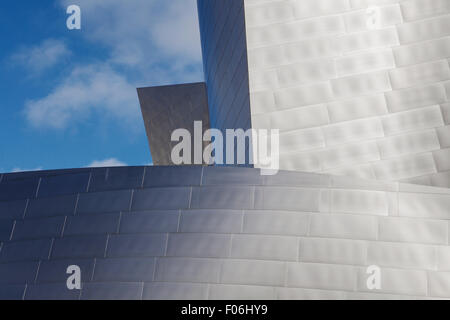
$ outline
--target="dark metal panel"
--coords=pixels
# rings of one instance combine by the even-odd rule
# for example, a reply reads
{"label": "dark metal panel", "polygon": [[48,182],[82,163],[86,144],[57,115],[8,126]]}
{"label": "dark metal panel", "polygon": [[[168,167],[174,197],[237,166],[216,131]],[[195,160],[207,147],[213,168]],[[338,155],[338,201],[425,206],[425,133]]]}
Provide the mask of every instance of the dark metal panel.
{"label": "dark metal panel", "polygon": [[11,181],[7,181],[0,184],[0,201],[10,201],[30,198],[34,198],[36,194],[37,189],[39,182],[39,178],[31,178],[29,179],[17,180]]}
{"label": "dark metal panel", "polygon": [[105,168],[97,169],[93,170],[91,180],[89,186],[89,192],[104,191],[120,189],[130,189],[137,188],[141,187],[143,179],[144,171],[144,167],[119,167],[117,168]]}
{"label": "dark metal panel", "polygon": [[224,167],[205,167],[204,170],[202,185],[262,185],[263,183],[264,176],[261,175],[259,170],[248,168]]}
{"label": "dark metal panel", "polygon": [[0,241],[7,241],[9,240],[13,229],[14,223],[14,221],[10,220],[0,220]]}
{"label": "dark metal panel", "polygon": [[[239,117],[248,118],[250,114],[250,106],[249,101],[240,113],[236,111],[241,109],[240,101],[245,101],[245,97],[249,97],[249,87],[245,23],[244,0],[231,0],[227,1],[217,0],[198,0],[199,14],[204,68],[211,122],[212,127],[222,130],[238,128],[236,119],[224,127],[224,120],[229,113],[239,114]],[[227,97],[233,97],[233,100],[225,99]],[[251,127],[240,128],[246,130]],[[235,77],[238,73],[240,78]]]}
{"label": "dark metal panel", "polygon": [[34,282],[38,270],[39,262],[16,262],[14,263],[0,264],[0,284],[22,284]]}
{"label": "dark metal panel", "polygon": [[27,200],[20,200],[18,201],[10,201],[0,202],[0,220],[7,219],[18,219],[23,217],[25,212],[25,209],[27,204]]}
{"label": "dark metal panel", "polygon": [[66,225],[64,231],[64,236],[82,235],[107,234],[112,234],[117,232],[119,226],[120,216],[119,212],[114,214],[100,214],[76,216],[72,216],[67,218]]}
{"label": "dark metal panel", "polygon": [[88,259],[70,258],[70,259],[42,261],[39,267],[39,270],[37,278],[37,283],[43,283],[66,282],[68,277],[67,270],[68,267],[74,265],[79,266],[81,271],[81,280],[83,283],[91,280],[94,267],[94,259]]}
{"label": "dark metal panel", "polygon": [[48,259],[51,248],[52,243],[52,239],[43,239],[39,240],[24,241],[14,242],[10,242],[4,244],[0,253],[0,262],[27,261],[35,261],[39,260]]}
{"label": "dark metal panel", "polygon": [[56,239],[53,246],[52,255],[52,259],[67,258],[88,258],[99,257],[103,256],[106,249],[107,239],[107,235],[91,235],[87,236],[68,237],[60,239]]}
{"label": "dark metal panel", "polygon": [[152,210],[165,209],[169,210],[174,209],[187,208],[189,207],[190,193],[190,188],[185,188],[181,187],[179,188],[153,188],[141,190],[136,190],[134,193],[132,207],[132,211],[139,211]]}
{"label": "dark metal panel", "polygon": [[39,188],[38,197],[45,197],[63,195],[74,194],[79,193],[86,192],[88,185],[90,176],[90,172],[82,172],[84,173],[79,173],[63,175],[51,176],[42,178]]}
{"label": "dark metal panel", "polygon": [[68,290],[67,287],[66,282],[63,283],[41,284],[32,284],[28,286],[26,292],[25,296],[25,300],[79,300],[80,290]]}
{"label": "dark metal panel", "polygon": [[0,285],[0,300],[22,300],[25,290],[26,285]]}
{"label": "dark metal panel", "polygon": [[81,194],[79,198],[77,209],[77,214],[103,213],[114,212],[127,211],[129,210],[132,193],[132,190],[120,190],[118,191],[113,191],[93,193]]}
{"label": "dark metal panel", "polygon": [[200,185],[202,171],[203,167],[199,166],[172,166],[168,167],[148,167],[146,171],[143,187],[146,188],[153,187],[176,186],[185,186]]}
{"label": "dark metal panel", "polygon": [[46,198],[30,200],[28,207],[26,211],[25,218],[47,217],[54,216],[58,216],[73,215],[75,211],[75,208],[77,200],[77,195],[68,195],[70,196],[65,196]]}
{"label": "dark metal panel", "polygon": [[32,219],[22,220],[16,221],[12,238],[14,240],[22,240],[44,238],[48,238],[57,237],[61,236],[61,235],[65,220],[65,217],[50,217],[52,218],[38,219]]}

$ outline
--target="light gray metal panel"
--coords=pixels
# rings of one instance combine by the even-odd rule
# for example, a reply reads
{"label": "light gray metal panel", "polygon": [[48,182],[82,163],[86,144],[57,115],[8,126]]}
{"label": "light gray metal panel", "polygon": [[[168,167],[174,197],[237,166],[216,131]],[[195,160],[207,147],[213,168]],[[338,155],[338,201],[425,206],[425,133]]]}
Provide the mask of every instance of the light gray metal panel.
{"label": "light gray metal panel", "polygon": [[182,283],[169,283],[167,282],[159,283],[146,283],[144,288],[143,299],[146,300],[193,300],[191,299],[200,300],[207,299],[208,291],[208,285],[204,284]]}
{"label": "light gray metal panel", "polygon": [[180,233],[176,234],[170,234],[167,249],[167,256],[188,257],[199,257],[203,258],[214,257],[216,258],[221,257],[228,257],[229,255],[231,243],[231,236],[224,234],[185,234]]}
{"label": "light gray metal panel", "polygon": [[257,210],[246,210],[244,215],[243,228],[243,233],[250,234],[281,235],[306,235],[308,232],[310,218],[310,214],[305,213],[281,211]]}
{"label": "light gray metal panel", "polygon": [[248,186],[249,187],[237,186],[209,186],[205,187],[193,188],[192,193],[191,208],[196,209],[252,209],[253,205],[254,187]]}
{"label": "light gray metal panel", "polygon": [[264,180],[264,178],[258,170],[247,168],[225,167],[205,167],[202,180],[202,184],[205,185],[262,185]]}
{"label": "light gray metal panel", "polygon": [[221,264],[220,260],[214,259],[204,259],[182,258],[160,258],[158,262],[154,280],[163,282],[190,282],[197,283],[195,282],[203,283],[208,282],[213,283],[217,283],[219,279]]}
{"label": "light gray metal panel", "polygon": [[178,228],[179,221],[179,217],[180,213],[177,211],[150,211],[146,212],[142,212],[124,213],[122,216],[120,226],[120,233],[150,233],[154,232],[158,233],[165,232],[177,232]]}
{"label": "light gray metal panel", "polygon": [[202,210],[188,210],[182,211],[179,229],[180,232],[193,233],[240,233],[242,228],[243,218],[242,211],[238,210],[211,210],[206,209]]}
{"label": "light gray metal panel", "polygon": [[330,182],[330,177],[325,175],[310,173],[301,172],[285,171],[281,171],[274,175],[264,176],[264,185],[273,186],[296,186],[321,187],[325,187],[329,186]]}
{"label": "light gray metal panel", "polygon": [[167,234],[144,234],[142,235],[113,235],[109,238],[106,256],[109,257],[149,257],[164,256],[167,239]]}
{"label": "light gray metal panel", "polygon": [[270,286],[283,286],[285,282],[285,262],[264,261],[252,260],[226,260],[223,264],[221,274],[221,282],[227,284],[263,285]]}
{"label": "light gray metal panel", "polygon": [[298,244],[298,238],[293,237],[258,235],[234,235],[231,251],[231,257],[241,259],[254,259],[269,260],[292,261],[297,261],[299,249]]}
{"label": "light gray metal panel", "polygon": [[224,301],[237,299],[238,300],[273,300],[277,298],[276,293],[274,288],[269,286],[260,286],[238,285],[211,285],[208,298],[212,300],[222,300]]}
{"label": "light gray metal panel", "polygon": [[[210,128],[208,110],[208,103],[206,95],[206,87],[204,83],[194,83],[192,84],[185,84],[168,86],[141,88],[138,89],[138,94],[152,156],[153,161],[155,165],[173,165],[171,157],[171,150],[179,142],[171,142],[171,136],[172,132],[177,129],[187,129],[194,137],[194,121],[202,121],[202,129],[204,131]],[[193,153],[190,165],[194,163]],[[204,146],[208,145],[205,141]]]}
{"label": "light gray metal panel", "polygon": [[321,195],[322,194],[320,189],[309,189],[282,187],[257,187],[255,197],[255,209],[280,210],[303,211],[308,212],[312,211],[315,212],[320,211]]}
{"label": "light gray metal panel", "polygon": [[[450,70],[448,60],[450,49],[448,5],[441,0],[381,1],[347,0],[261,1],[245,0],[245,11],[250,97],[250,106],[253,129],[280,129],[280,169],[323,173],[389,181],[409,181],[416,184],[442,186],[448,183],[445,176],[440,180],[430,179],[433,175],[447,171],[442,162],[449,163],[449,153],[441,153],[433,159],[429,154],[447,148],[447,140],[440,133],[444,133],[449,99]],[[379,10],[378,26],[373,28],[366,24],[366,11],[374,4]],[[308,139],[301,138],[307,128],[309,135]],[[213,41],[217,34],[206,40]]]}
{"label": "light gray metal panel", "polygon": [[96,262],[93,280],[97,282],[132,282],[153,281],[153,276],[156,262],[155,258],[118,258],[114,259],[98,259]]}

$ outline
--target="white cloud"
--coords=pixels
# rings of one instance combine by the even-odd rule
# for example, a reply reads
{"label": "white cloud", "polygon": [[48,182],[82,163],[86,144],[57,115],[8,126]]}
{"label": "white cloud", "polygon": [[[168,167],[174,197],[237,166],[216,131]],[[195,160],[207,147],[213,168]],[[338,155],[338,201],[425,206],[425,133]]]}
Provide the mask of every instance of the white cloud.
{"label": "white cloud", "polygon": [[135,85],[129,83],[124,76],[116,72],[107,66],[97,65],[91,65],[91,66],[75,68],[65,81],[57,87],[47,96],[41,99],[28,101],[26,104],[25,113],[28,121],[35,127],[65,128],[68,124],[86,117],[93,111],[100,111],[102,117],[113,117],[126,124],[130,124],[139,119],[139,108]]}
{"label": "white cloud", "polygon": [[42,171],[43,169],[42,167],[38,167],[33,169],[23,169],[18,167],[11,169],[11,173],[27,172],[34,171]]}
{"label": "white cloud", "polygon": [[[104,61],[86,66],[75,66],[70,75],[51,91],[47,96],[27,101],[24,112],[29,123],[36,127],[47,127],[55,129],[62,129],[92,115],[92,111],[102,111],[102,117],[110,116],[129,125],[141,121],[136,87],[173,83],[201,81],[202,77],[200,41],[195,0],[107,0],[59,0],[61,5],[65,7],[72,4],[80,5],[82,13],[82,35],[95,46],[105,46],[111,55]],[[61,42],[58,46],[54,39],[44,42],[46,50],[35,50],[49,54],[33,54],[34,58],[22,59],[32,64],[47,68],[68,50]],[[52,44],[58,49],[50,50]],[[40,59],[44,62],[36,64]]]}
{"label": "white cloud", "polygon": [[[108,46],[111,50],[111,62],[123,65],[145,68],[154,63],[161,62],[164,55],[181,67],[194,63],[201,63],[201,54],[200,35],[198,25],[196,0],[107,0],[76,0],[76,4],[80,6],[82,13],[82,32],[90,41]],[[74,0],[61,0],[61,4],[65,7],[74,3]]]}
{"label": "white cloud", "polygon": [[24,47],[10,57],[13,64],[20,65],[33,73],[39,73],[48,69],[58,64],[71,55],[71,52],[62,40],[48,39],[38,45],[30,47]]}
{"label": "white cloud", "polygon": [[126,166],[128,165],[114,158],[110,158],[112,159],[108,159],[100,161],[94,161],[87,167],[94,167],[92,168],[99,167],[115,167]]}
{"label": "white cloud", "polygon": [[185,58],[187,62],[194,61],[201,61],[201,52],[200,37],[196,5],[196,1],[188,0],[177,0],[175,1],[168,1],[168,5],[166,10],[165,15],[161,16],[152,27],[151,32],[157,46],[164,52],[170,55],[181,56]]}

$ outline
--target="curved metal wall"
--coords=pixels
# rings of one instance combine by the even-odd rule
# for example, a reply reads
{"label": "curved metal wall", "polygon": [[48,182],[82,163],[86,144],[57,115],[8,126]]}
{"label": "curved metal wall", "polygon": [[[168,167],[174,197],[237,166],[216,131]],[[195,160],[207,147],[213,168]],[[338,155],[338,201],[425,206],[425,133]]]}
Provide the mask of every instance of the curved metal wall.
{"label": "curved metal wall", "polygon": [[[450,190],[368,181],[322,175],[282,172],[275,176],[261,176],[259,170],[246,168],[190,167],[128,167],[8,174],[0,177],[0,299],[306,299],[427,298],[450,298],[450,249],[448,243],[448,221],[450,217]],[[378,265],[381,269],[382,289],[373,291],[365,287],[368,265]],[[69,291],[66,286],[68,265],[77,265],[81,268],[82,290]]]}

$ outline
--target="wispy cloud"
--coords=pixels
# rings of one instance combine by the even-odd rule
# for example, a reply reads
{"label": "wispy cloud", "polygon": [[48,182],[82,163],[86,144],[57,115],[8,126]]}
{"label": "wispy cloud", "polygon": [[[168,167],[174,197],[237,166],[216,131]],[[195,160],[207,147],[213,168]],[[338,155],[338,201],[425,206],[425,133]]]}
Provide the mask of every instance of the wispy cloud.
{"label": "wispy cloud", "polygon": [[[144,70],[148,67],[163,60],[175,62],[176,68],[181,69],[186,66],[201,62],[201,51],[196,4],[196,0],[172,0],[168,1],[162,0],[77,0],[76,2],[82,10],[83,24],[90,31],[82,33],[86,38],[94,43],[105,45],[111,49],[111,56],[109,61],[121,65],[134,66]],[[60,0],[64,7],[75,2],[72,0]],[[175,64],[170,64],[167,68],[169,72]]]}
{"label": "wispy cloud", "polygon": [[107,117],[113,117],[127,124],[133,123],[139,116],[138,102],[135,90],[135,86],[128,81],[124,76],[118,73],[107,66],[100,66],[91,65],[91,66],[75,68],[63,83],[57,87],[47,96],[41,99],[26,102],[25,114],[29,123],[36,127],[48,127],[57,129],[64,128],[70,123],[75,123],[86,118],[94,111],[103,111],[102,116]]}
{"label": "wispy cloud", "polygon": [[[100,110],[120,121],[141,121],[136,91],[136,87],[177,82],[192,82],[202,80],[201,51],[195,0],[173,0],[169,1],[159,0],[59,0],[60,4],[65,7],[70,4],[80,5],[82,12],[82,26],[81,35],[93,45],[100,45],[107,48],[111,54],[106,60],[88,65],[74,67],[70,75],[44,97],[27,101],[25,107],[26,120],[35,127],[46,127],[56,129],[63,129],[91,116],[93,111]],[[48,57],[48,62],[40,65],[49,66],[68,51],[61,42],[58,49],[46,50],[54,54],[41,54]],[[34,54],[35,58],[22,58],[23,61],[29,61],[30,65],[35,65],[35,61],[45,58],[37,58],[40,54]],[[58,47],[55,41],[47,40],[45,48]]]}
{"label": "wispy cloud", "polygon": [[195,1],[189,0],[178,0],[176,1],[168,1],[168,5],[166,9],[165,14],[157,19],[151,29],[151,33],[156,45],[167,54],[175,56],[184,57],[186,63],[201,62],[201,54],[200,37],[197,13]]}
{"label": "wispy cloud", "polygon": [[18,167],[11,169],[11,173],[27,172],[34,171],[40,171],[44,169],[42,167],[38,167],[33,169],[23,169]]}
{"label": "wispy cloud", "polygon": [[117,167],[124,166],[128,165],[114,158],[109,158],[111,159],[107,159],[99,161],[94,161],[89,165],[86,167],[94,167],[92,168],[99,167]]}
{"label": "wispy cloud", "polygon": [[13,64],[21,66],[32,72],[33,74],[40,73],[53,67],[68,58],[71,54],[71,52],[62,40],[48,39],[38,45],[27,47],[23,47],[13,54],[10,59]]}

